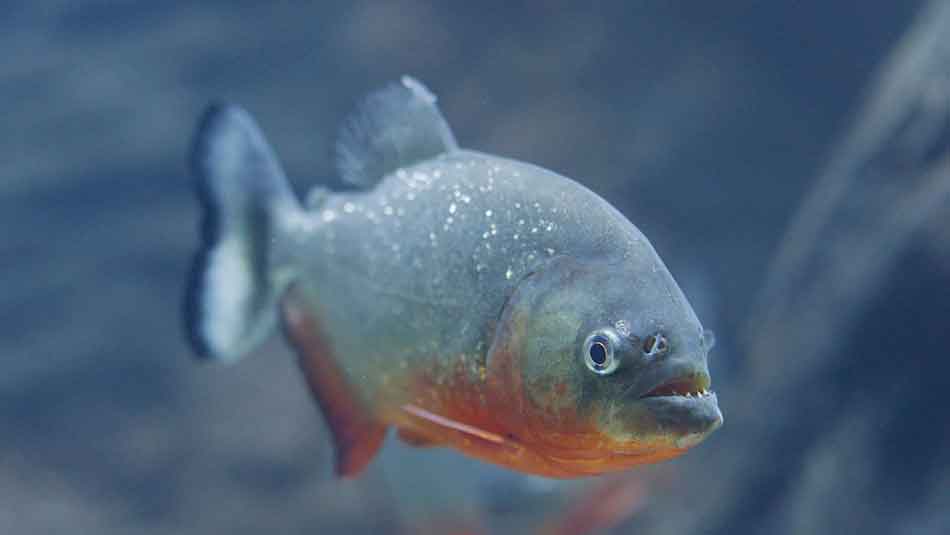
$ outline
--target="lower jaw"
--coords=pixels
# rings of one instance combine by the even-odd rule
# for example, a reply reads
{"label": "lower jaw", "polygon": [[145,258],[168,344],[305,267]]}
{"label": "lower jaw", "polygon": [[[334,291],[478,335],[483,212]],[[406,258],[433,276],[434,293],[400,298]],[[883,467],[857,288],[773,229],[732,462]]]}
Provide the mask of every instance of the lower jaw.
{"label": "lower jaw", "polygon": [[543,441],[541,446],[532,449],[542,463],[550,465],[552,472],[544,475],[556,477],[582,477],[624,470],[635,466],[656,463],[678,457],[703,440],[722,424],[722,416],[714,393],[703,396],[669,396],[645,398],[631,404],[624,414],[623,421],[614,422],[616,433],[608,431],[593,434],[586,439],[583,446],[577,443],[565,449],[563,442]]}
{"label": "lower jaw", "polygon": [[602,450],[568,451],[538,451],[538,453],[559,469],[577,476],[595,475],[623,470],[642,465],[654,464],[681,456],[709,436],[712,430],[704,432],[669,433],[659,432],[645,433],[643,437],[638,439],[629,438],[620,440],[607,439]]}
{"label": "lower jaw", "polygon": [[614,450],[616,454],[637,456],[657,454],[668,451],[677,451],[682,452],[697,445],[723,424],[723,418],[715,394],[711,393],[703,396],[668,396],[643,398],[636,401],[610,426],[616,431],[612,434],[616,446]]}
{"label": "lower jaw", "polygon": [[658,429],[662,429],[671,435],[685,435],[708,434],[720,427],[723,422],[723,417],[718,405],[718,400],[714,392],[701,396],[670,396],[643,398],[638,401],[653,417],[658,425]]}
{"label": "lower jaw", "polygon": [[635,453],[614,451],[604,452],[599,458],[585,458],[563,457],[552,455],[546,457],[548,461],[569,477],[580,477],[591,476],[620,471],[639,466],[657,463],[675,458],[685,453],[686,449],[674,448]]}

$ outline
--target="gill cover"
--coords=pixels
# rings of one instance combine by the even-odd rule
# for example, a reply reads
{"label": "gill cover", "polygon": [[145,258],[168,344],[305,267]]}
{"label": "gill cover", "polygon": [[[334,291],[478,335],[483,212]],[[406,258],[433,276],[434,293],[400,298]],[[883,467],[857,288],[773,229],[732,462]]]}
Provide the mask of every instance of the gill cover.
{"label": "gill cover", "polygon": [[558,407],[565,408],[576,407],[582,378],[576,357],[577,334],[581,326],[586,306],[578,307],[577,297],[572,288],[572,279],[578,268],[576,261],[566,257],[558,257],[526,275],[518,284],[507,300],[499,319],[488,358],[489,377],[495,392],[506,400],[507,405],[516,409],[510,413],[520,421],[525,414],[530,413],[535,417],[553,416]]}

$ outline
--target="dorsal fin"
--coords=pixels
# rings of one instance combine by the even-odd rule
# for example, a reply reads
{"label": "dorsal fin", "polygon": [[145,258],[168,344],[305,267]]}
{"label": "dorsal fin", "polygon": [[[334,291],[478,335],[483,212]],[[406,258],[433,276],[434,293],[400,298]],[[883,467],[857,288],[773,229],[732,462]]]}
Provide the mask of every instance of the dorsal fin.
{"label": "dorsal fin", "polygon": [[398,83],[393,83],[369,95],[346,120],[341,129],[336,145],[336,156],[338,172],[346,183],[363,188],[370,188],[386,175],[399,169],[454,150],[458,148],[454,135],[436,105],[436,98],[421,82],[404,75]]}

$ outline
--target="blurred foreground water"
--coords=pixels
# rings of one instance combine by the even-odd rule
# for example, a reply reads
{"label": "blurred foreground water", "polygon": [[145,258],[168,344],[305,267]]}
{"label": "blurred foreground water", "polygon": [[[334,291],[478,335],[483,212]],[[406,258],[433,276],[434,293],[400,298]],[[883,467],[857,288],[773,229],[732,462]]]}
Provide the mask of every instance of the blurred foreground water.
{"label": "blurred foreground water", "polygon": [[748,1],[678,9],[661,2],[613,3],[595,11],[566,3],[524,2],[514,5],[330,2],[309,5],[233,3],[55,2],[9,4],[0,25],[5,61],[0,63],[2,283],[0,315],[0,531],[15,533],[381,533],[445,532],[462,528],[502,533],[531,531],[562,515],[600,481],[560,483],[520,476],[443,451],[411,450],[391,440],[379,464],[354,483],[331,479],[328,439],[287,348],[277,340],[236,367],[205,367],[192,361],[180,330],[180,298],[188,262],[196,242],[198,212],[183,161],[194,123],[207,100],[222,97],[241,102],[259,118],[300,191],[330,178],[329,146],[341,118],[360,94],[409,71],[432,86],[463,145],[539,163],[584,182],[620,208],[649,236],[719,341],[710,364],[727,422],[708,442],[679,460],[629,474],[633,515],[615,532],[660,533],[942,533],[950,523],[950,431],[947,425],[950,251],[947,144],[950,85],[947,2],[854,2],[765,5]]}

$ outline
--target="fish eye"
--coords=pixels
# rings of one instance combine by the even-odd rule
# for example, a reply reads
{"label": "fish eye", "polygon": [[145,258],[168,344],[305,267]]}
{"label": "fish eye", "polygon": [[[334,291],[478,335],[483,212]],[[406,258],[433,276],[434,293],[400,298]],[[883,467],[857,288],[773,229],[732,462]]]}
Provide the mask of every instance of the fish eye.
{"label": "fish eye", "polygon": [[617,357],[616,352],[619,342],[619,337],[609,329],[603,329],[594,332],[587,337],[583,346],[582,351],[585,363],[590,370],[596,374],[601,375],[607,375],[613,373],[619,365],[619,360]]}
{"label": "fish eye", "polygon": [[664,355],[669,352],[669,343],[664,334],[658,332],[647,336],[644,340],[642,348],[645,355],[649,357],[656,357]]}

